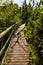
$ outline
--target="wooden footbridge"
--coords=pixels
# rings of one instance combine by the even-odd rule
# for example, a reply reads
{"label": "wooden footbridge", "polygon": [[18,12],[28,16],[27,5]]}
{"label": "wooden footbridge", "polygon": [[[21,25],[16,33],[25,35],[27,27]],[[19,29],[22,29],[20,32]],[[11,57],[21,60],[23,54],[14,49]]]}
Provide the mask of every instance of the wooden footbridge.
{"label": "wooden footbridge", "polygon": [[[21,23],[18,23],[18,24],[13,25],[7,29],[7,30],[1,33],[0,35],[0,65],[32,65],[32,61],[31,58],[28,53],[28,54],[27,43],[24,36],[24,31],[23,31],[23,28],[24,28],[25,24],[23,24],[21,25]],[[19,27],[18,29],[17,27]],[[16,32],[15,32],[16,31]],[[14,33],[15,33],[15,34]],[[2,41],[3,40],[3,41]],[[7,40],[7,41],[6,41]]]}

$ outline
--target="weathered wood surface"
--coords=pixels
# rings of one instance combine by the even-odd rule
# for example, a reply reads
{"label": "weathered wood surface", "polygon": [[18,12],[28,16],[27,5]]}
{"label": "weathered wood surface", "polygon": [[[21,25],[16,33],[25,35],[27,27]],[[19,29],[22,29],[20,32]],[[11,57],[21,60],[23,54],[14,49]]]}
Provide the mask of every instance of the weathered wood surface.
{"label": "weathered wood surface", "polygon": [[24,33],[23,29],[25,25],[24,23],[23,25],[21,25],[19,29],[16,31],[15,35],[13,35],[12,39],[11,39],[9,48],[7,54],[6,58],[7,58],[4,64],[5,65],[31,65],[31,57],[29,57],[27,46],[27,43],[24,37]]}

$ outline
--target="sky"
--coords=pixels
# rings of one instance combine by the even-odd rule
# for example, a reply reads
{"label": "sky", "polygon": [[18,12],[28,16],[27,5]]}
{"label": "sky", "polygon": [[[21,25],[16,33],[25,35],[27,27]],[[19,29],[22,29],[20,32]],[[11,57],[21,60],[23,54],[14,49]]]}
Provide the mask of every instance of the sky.
{"label": "sky", "polygon": [[[20,6],[22,6],[24,0],[13,0],[14,3],[16,3]],[[36,5],[37,2],[40,2],[40,0],[34,0]],[[28,4],[30,0],[26,0],[27,4]],[[2,4],[4,1],[7,1],[5,0],[2,0]],[[8,0],[8,1],[12,1],[10,0]]]}
{"label": "sky", "polygon": [[[24,0],[14,0],[14,3],[16,3],[20,6],[22,6],[22,4]],[[34,0],[36,5],[37,2],[40,2],[40,0]],[[27,4],[28,4],[30,0],[26,0]]]}

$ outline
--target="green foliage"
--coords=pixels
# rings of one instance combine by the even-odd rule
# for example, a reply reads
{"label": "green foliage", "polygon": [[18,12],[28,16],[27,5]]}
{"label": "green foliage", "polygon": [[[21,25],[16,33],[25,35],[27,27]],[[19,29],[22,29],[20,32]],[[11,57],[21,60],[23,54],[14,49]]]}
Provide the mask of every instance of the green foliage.
{"label": "green foliage", "polygon": [[27,7],[26,0],[24,0],[24,2],[22,8],[22,22],[24,23],[25,22],[27,26],[28,22],[28,14]]}
{"label": "green foliage", "polygon": [[0,29],[1,27],[0,31],[2,28],[2,31],[6,29],[8,27],[17,22],[21,21],[21,17],[20,19],[21,15],[21,10],[18,6],[17,4],[10,3],[9,5],[8,3],[3,6],[0,6]]}
{"label": "green foliage", "polygon": [[40,2],[43,6],[43,0],[40,0]]}
{"label": "green foliage", "polygon": [[[39,6],[37,2],[35,9],[34,6],[34,0],[33,1],[33,6],[31,6],[30,2],[27,6],[26,1],[27,0],[24,0],[23,6],[22,7],[18,7],[18,5],[17,4],[13,4],[11,1],[8,5],[7,1],[5,4],[4,2],[4,6],[0,6],[0,32],[4,31],[6,29],[13,24],[17,22],[23,21],[22,22],[24,23],[25,21],[26,25],[24,29],[24,32],[26,40],[27,40],[28,44],[29,53],[32,55],[33,65],[43,65],[43,0],[40,0]],[[17,25],[17,29],[19,26],[20,25]]]}
{"label": "green foliage", "polygon": [[[27,9],[30,10],[29,14],[27,15],[31,14],[30,17],[28,17],[28,21],[29,21],[27,26],[25,26],[24,31],[25,37],[28,43],[28,47],[29,51],[32,56],[33,61],[33,65],[43,65],[43,7],[41,6],[36,6],[36,7],[33,11],[32,9],[32,14],[31,11],[31,7]],[[30,5],[29,4],[29,6],[30,6]]]}

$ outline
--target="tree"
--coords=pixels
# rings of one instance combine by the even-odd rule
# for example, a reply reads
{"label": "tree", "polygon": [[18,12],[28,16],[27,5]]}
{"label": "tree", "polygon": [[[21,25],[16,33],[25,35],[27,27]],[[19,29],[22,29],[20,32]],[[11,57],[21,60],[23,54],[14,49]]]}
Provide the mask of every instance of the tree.
{"label": "tree", "polygon": [[[7,3],[5,1],[4,6],[0,6],[0,29],[4,29],[5,30],[8,27],[17,22],[21,21],[21,10],[20,7],[18,6],[18,4],[13,4],[11,1],[10,3],[7,2]],[[5,28],[5,29],[4,28]],[[3,30],[2,31],[3,31]]]}
{"label": "tree", "polygon": [[[28,25],[27,26],[26,25],[24,29],[25,38],[28,43],[28,48],[29,48],[30,54],[32,55],[33,63],[32,65],[43,65],[43,6],[39,6],[38,4],[34,9],[34,10],[32,10],[32,13],[31,13],[32,15],[31,15],[28,13],[28,15],[30,15],[29,20],[28,20]],[[30,8],[28,8],[29,13],[31,11]],[[33,17],[33,15],[35,16]],[[29,10],[30,10],[30,11]],[[31,17],[32,16],[32,17]]]}
{"label": "tree", "polygon": [[27,26],[28,22],[28,14],[27,7],[26,0],[24,0],[24,2],[22,8],[22,22],[23,20],[26,24]]}
{"label": "tree", "polygon": [[40,4],[42,4],[43,6],[43,0],[40,0]]}

